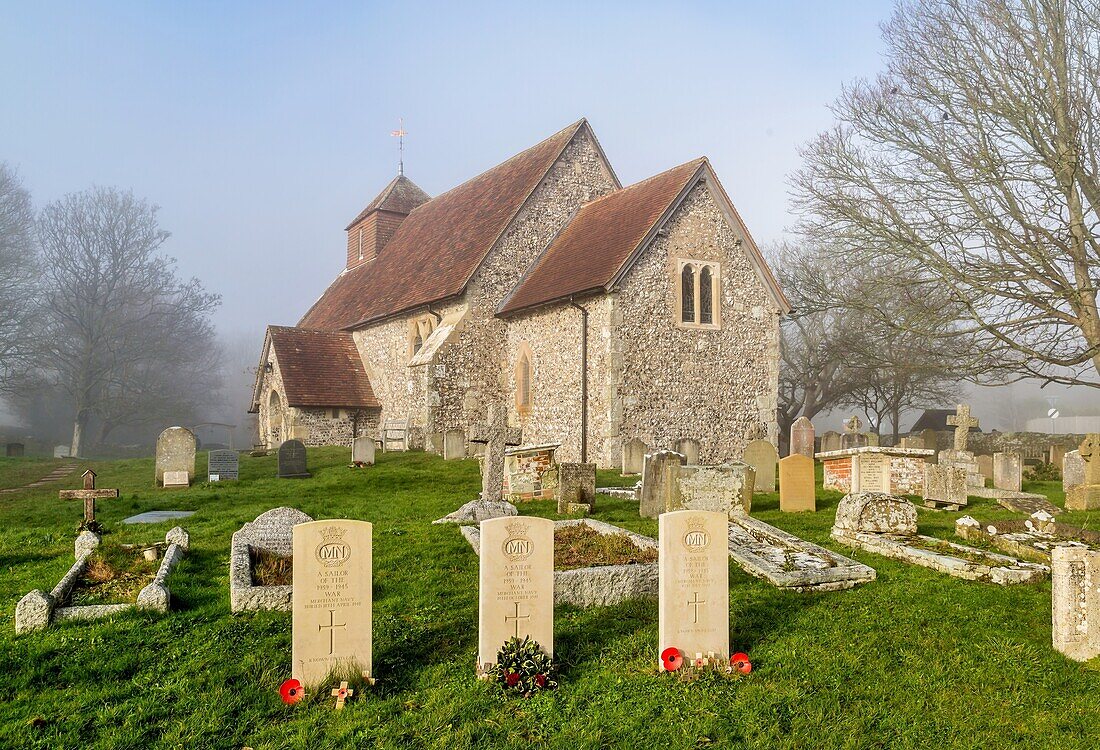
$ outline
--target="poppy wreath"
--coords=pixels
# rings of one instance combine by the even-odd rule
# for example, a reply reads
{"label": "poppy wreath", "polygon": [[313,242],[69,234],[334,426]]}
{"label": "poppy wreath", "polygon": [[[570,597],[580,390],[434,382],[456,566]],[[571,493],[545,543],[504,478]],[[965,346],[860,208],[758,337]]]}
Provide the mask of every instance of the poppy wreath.
{"label": "poppy wreath", "polygon": [[511,638],[504,645],[498,653],[496,662],[488,671],[489,678],[503,686],[506,691],[520,693],[526,698],[534,693],[555,688],[558,684],[552,677],[552,662],[550,658],[538,643],[525,636],[523,639]]}

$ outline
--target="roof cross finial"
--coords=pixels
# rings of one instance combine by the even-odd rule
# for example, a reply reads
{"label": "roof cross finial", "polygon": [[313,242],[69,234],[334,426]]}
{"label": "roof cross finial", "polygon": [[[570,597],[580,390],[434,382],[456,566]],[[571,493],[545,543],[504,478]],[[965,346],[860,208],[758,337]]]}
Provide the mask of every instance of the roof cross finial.
{"label": "roof cross finial", "polygon": [[399,129],[390,132],[392,137],[398,137],[399,141],[399,176],[403,174],[403,138],[408,132],[404,130],[403,123],[403,118],[399,118]]}

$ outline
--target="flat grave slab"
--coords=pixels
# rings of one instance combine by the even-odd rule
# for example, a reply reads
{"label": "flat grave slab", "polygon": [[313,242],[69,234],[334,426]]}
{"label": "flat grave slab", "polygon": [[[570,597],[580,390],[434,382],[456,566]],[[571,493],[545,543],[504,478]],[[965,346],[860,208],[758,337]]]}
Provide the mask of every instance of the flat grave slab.
{"label": "flat grave slab", "polygon": [[1050,502],[1045,496],[1033,493],[1021,492],[994,488],[976,487],[970,487],[966,490],[968,495],[996,500],[999,505],[1013,511],[1022,513],[1031,514],[1042,511],[1052,514],[1062,513],[1063,509]]}
{"label": "flat grave slab", "polygon": [[194,515],[195,511],[165,510],[158,510],[145,512],[123,519],[121,523],[132,524],[147,524],[158,523],[171,520],[190,517]]}
{"label": "flat grave slab", "polygon": [[805,592],[843,590],[876,579],[876,573],[874,569],[825,548],[802,539],[752,517],[744,516],[730,519],[728,537],[729,554],[741,568],[755,577],[765,580],[779,588]]}
{"label": "flat grave slab", "polygon": [[1056,521],[1050,516],[1040,512],[1027,519],[1016,519],[983,524],[968,516],[958,519],[955,524],[955,534],[966,541],[988,544],[1007,554],[1046,565],[1051,564],[1052,552],[1056,547],[1065,546],[1100,550],[1100,531],[1085,529]]}

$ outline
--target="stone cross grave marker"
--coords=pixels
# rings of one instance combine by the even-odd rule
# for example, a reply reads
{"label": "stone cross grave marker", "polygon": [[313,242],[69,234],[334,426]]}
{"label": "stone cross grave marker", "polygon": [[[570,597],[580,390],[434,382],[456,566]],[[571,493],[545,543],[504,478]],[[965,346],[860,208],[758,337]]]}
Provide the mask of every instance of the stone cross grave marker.
{"label": "stone cross grave marker", "polygon": [[813,459],[815,450],[815,429],[810,419],[802,416],[795,420],[790,429],[790,453],[802,455]]}
{"label": "stone cross grave marker", "polygon": [[778,462],[779,474],[780,511],[785,512],[816,512],[814,461],[812,457],[793,452]]}
{"label": "stone cross grave marker", "polygon": [[156,446],[155,479],[156,483],[164,485],[164,472],[186,472],[189,479],[195,475],[196,440],[194,434],[185,427],[174,426],[166,429],[159,435]]}
{"label": "stone cross grave marker", "polygon": [[728,519],[723,513],[686,510],[663,513],[659,519],[659,631],[658,654],[671,647],[678,649],[685,659],[713,656],[726,660],[729,656]]}
{"label": "stone cross grave marker", "polygon": [[948,425],[955,427],[954,434],[954,443],[953,447],[955,451],[966,451],[970,428],[979,426],[979,420],[971,416],[971,411],[969,405],[958,404],[955,415],[949,415],[946,420]]}
{"label": "stone cross grave marker", "polygon": [[1022,463],[1020,454],[996,452],[993,456],[993,484],[994,488],[1019,492],[1022,486]]}
{"label": "stone cross grave marker", "polygon": [[480,525],[478,670],[481,675],[494,663],[500,650],[510,638],[528,636],[540,645],[549,657],[553,658],[554,608],[554,522],[550,519],[518,516],[494,518],[482,521]]}
{"label": "stone cross grave marker", "polygon": [[648,449],[645,443],[638,438],[634,438],[624,444],[622,458],[622,475],[628,475],[639,474],[643,472],[644,459]]}
{"label": "stone cross grave marker", "polygon": [[332,519],[296,524],[293,529],[292,660],[293,676],[304,684],[316,686],[335,669],[349,669],[370,678],[372,668],[372,525],[367,521]]}
{"label": "stone cross grave marker", "polygon": [[361,463],[365,465],[374,465],[376,458],[376,447],[374,439],[368,436],[362,436],[354,439],[352,447],[352,463],[355,464]]}
{"label": "stone cross grave marker", "polygon": [[95,503],[97,499],[119,498],[119,489],[95,489],[97,473],[88,468],[82,475],[83,483],[83,488],[79,490],[60,490],[59,499],[73,499],[84,500],[84,522],[90,522],[95,521]]}
{"label": "stone cross grave marker", "polygon": [[221,449],[208,452],[208,481],[215,482],[239,479],[239,455],[235,450]]}
{"label": "stone cross grave marker", "polygon": [[487,411],[487,422],[472,427],[470,442],[485,444],[485,451],[481,461],[482,485],[481,502],[498,502],[502,499],[506,447],[520,444],[522,438],[520,429],[507,426],[507,412],[497,404],[490,404]]}
{"label": "stone cross grave marker", "polygon": [[310,476],[307,467],[307,459],[306,448],[300,440],[292,439],[283,442],[278,449],[278,478],[301,478]]}
{"label": "stone cross grave marker", "polygon": [[863,425],[862,421],[858,416],[854,415],[844,421],[843,425],[844,429],[844,433],[841,439],[841,449],[845,449],[866,446],[868,443],[866,435],[861,432]]}
{"label": "stone cross grave marker", "polygon": [[755,490],[765,492],[775,492],[775,477],[778,458],[776,448],[767,440],[753,440],[748,443],[745,449],[743,457],[744,462],[754,467],[755,471]]}

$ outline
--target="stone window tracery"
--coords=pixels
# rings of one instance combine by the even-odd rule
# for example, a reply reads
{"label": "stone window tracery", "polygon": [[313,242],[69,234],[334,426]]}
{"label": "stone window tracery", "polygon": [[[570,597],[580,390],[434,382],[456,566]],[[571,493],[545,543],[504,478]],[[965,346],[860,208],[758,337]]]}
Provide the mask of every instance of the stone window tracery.
{"label": "stone window tracery", "polygon": [[679,259],[677,265],[677,324],[682,327],[694,328],[717,329],[721,327],[720,304],[720,265],[714,262],[685,259]]}

